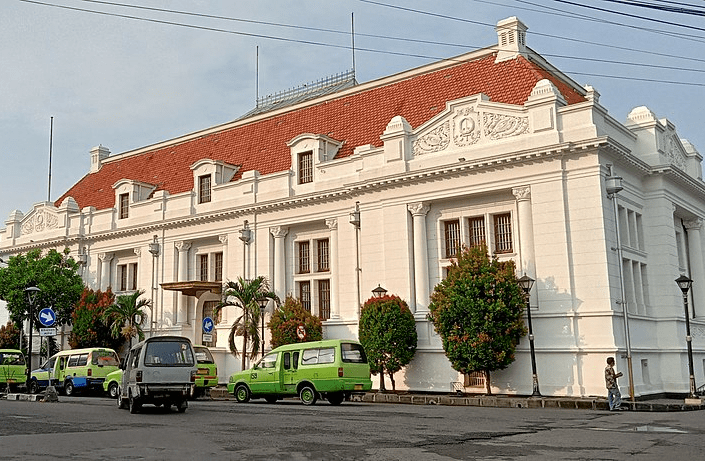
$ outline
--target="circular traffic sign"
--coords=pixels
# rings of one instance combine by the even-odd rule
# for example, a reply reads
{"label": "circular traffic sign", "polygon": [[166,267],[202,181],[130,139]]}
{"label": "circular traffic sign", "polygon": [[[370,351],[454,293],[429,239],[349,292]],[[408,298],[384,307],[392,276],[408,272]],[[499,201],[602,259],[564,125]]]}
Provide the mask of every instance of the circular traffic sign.
{"label": "circular traffic sign", "polygon": [[55,313],[52,308],[43,308],[39,313],[39,320],[42,325],[46,327],[52,326],[55,322],[56,317]]}
{"label": "circular traffic sign", "polygon": [[305,339],[306,335],[306,333],[304,325],[300,324],[302,325],[298,325],[296,331],[297,337],[302,340]]}
{"label": "circular traffic sign", "polygon": [[205,317],[203,320],[202,324],[202,328],[205,333],[210,333],[212,332],[214,327],[214,323],[211,317]]}

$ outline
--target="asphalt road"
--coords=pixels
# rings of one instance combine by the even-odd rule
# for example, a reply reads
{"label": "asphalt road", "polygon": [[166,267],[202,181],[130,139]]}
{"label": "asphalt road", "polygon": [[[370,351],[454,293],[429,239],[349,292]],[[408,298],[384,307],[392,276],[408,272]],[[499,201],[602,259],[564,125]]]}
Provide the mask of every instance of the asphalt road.
{"label": "asphalt road", "polygon": [[552,409],[460,407],[426,405],[404,405],[345,402],[337,407],[321,401],[309,408],[294,400],[285,400],[272,405],[257,401],[245,404],[228,401],[193,401],[183,414],[146,405],[138,415],[118,409],[114,400],[101,397],[60,397],[60,403],[25,402],[0,400],[0,460],[45,460],[62,458],[73,460],[271,460],[425,460],[623,460],[703,459],[705,451],[705,415],[701,412],[658,413]]}

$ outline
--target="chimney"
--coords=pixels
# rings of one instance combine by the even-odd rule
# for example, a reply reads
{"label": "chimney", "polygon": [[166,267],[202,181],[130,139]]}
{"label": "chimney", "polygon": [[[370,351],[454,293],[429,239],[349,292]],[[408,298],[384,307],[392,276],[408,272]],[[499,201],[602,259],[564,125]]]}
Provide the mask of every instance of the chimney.
{"label": "chimney", "polygon": [[498,37],[498,51],[495,63],[513,59],[520,55],[527,57],[528,51],[526,44],[526,32],[528,27],[515,17],[510,17],[497,23],[496,29]]}
{"label": "chimney", "polygon": [[95,147],[90,150],[91,164],[90,169],[90,173],[94,173],[98,171],[101,167],[102,161],[109,157],[110,153],[109,149],[100,145]]}

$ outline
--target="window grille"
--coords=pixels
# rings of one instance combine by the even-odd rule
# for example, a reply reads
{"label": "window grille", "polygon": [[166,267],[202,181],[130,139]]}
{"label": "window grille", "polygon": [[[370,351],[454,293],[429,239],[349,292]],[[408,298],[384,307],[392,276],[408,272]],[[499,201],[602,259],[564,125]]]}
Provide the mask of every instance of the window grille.
{"label": "window grille", "polygon": [[470,247],[478,246],[486,243],[485,220],[483,216],[475,217],[468,220],[469,227],[469,231]]}
{"label": "window grille", "polygon": [[208,281],[208,256],[209,255],[205,254],[203,255],[199,255],[199,267],[200,281]]}
{"label": "window grille", "polygon": [[494,216],[495,249],[495,253],[499,254],[504,253],[511,253],[513,250],[511,221],[511,216],[509,212],[504,214],[499,214]]}
{"label": "window grille", "polygon": [[329,239],[322,239],[317,241],[317,262],[318,266],[317,270],[320,272],[330,271],[329,262]]}
{"label": "window grille", "polygon": [[309,312],[311,312],[311,290],[309,281],[299,282],[299,298],[301,302],[303,307]]}
{"label": "window grille", "polygon": [[330,318],[330,281],[327,279],[323,280],[319,280],[318,283],[319,312],[319,316],[321,320],[326,320]]}
{"label": "window grille", "polygon": [[129,194],[125,193],[119,195],[119,219],[125,219],[129,217]]}
{"label": "window grille", "polygon": [[461,242],[460,225],[459,220],[444,221],[445,249],[445,257],[448,258],[456,257],[460,249]]}
{"label": "window grille", "polygon": [[299,154],[298,158],[299,162],[298,169],[299,184],[309,183],[313,181],[313,152],[307,152]]}
{"label": "window grille", "polygon": [[198,177],[199,191],[199,203],[206,203],[211,201],[211,175],[206,175]]}
{"label": "window grille", "polygon": [[298,252],[298,262],[297,273],[301,274],[310,272],[310,243],[307,241],[297,242]]}
{"label": "window grille", "polygon": [[223,265],[223,253],[221,252],[217,252],[219,253],[215,253],[214,258],[215,259],[214,264],[214,277],[215,281],[222,281]]}

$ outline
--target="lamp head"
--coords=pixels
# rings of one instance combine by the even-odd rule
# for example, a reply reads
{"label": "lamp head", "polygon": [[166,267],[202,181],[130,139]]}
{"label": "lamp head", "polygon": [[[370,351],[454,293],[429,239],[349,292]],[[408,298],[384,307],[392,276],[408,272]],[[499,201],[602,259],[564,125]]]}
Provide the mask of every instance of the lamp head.
{"label": "lamp head", "polygon": [[531,290],[535,281],[535,280],[525,274],[517,280],[520,286],[524,291],[524,292],[528,294]]}
{"label": "lamp head", "polygon": [[686,276],[686,275],[682,275],[676,279],[675,282],[676,282],[683,293],[683,295],[686,295],[690,289],[692,285],[693,280]]}

